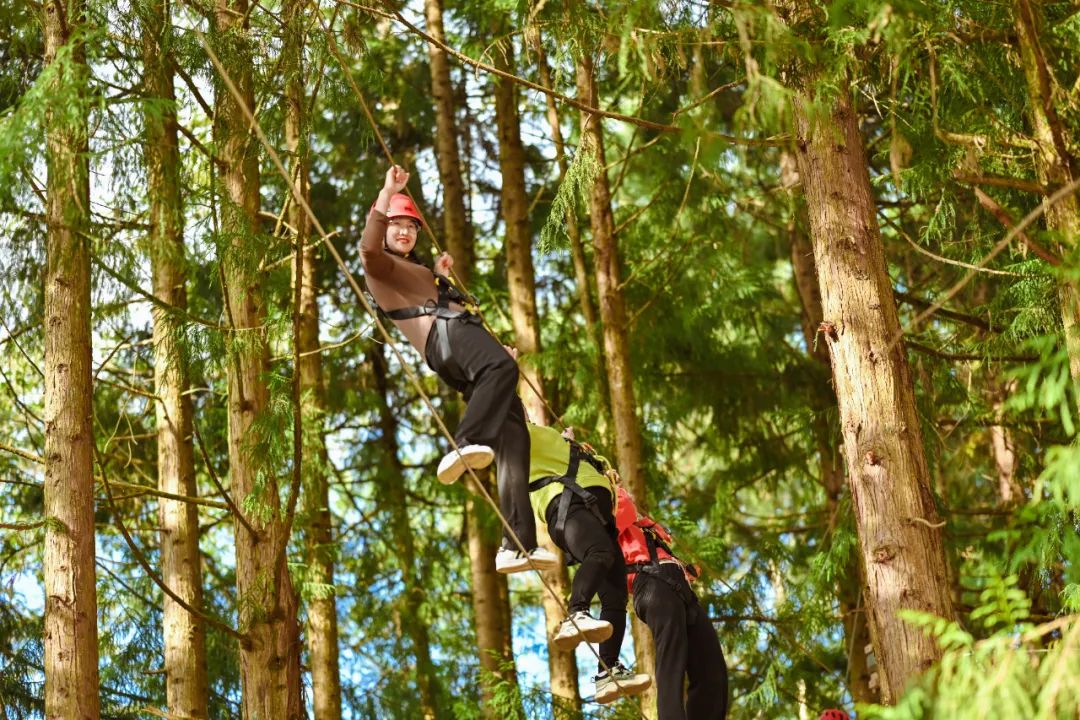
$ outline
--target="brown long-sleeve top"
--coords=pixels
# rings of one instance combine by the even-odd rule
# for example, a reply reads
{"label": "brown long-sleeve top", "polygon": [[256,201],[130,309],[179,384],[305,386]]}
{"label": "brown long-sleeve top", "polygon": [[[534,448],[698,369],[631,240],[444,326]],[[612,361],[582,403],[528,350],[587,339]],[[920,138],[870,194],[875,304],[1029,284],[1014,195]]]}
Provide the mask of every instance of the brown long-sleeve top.
{"label": "brown long-sleeve top", "polygon": [[[386,251],[384,245],[389,220],[386,215],[373,208],[369,213],[361,239],[360,252],[368,289],[381,309],[387,311],[416,306],[437,301],[437,289],[434,272],[429,268]],[[424,358],[426,341],[434,321],[433,316],[421,316],[416,318],[393,322]],[[454,310],[465,309],[456,303],[451,303],[450,308]]]}

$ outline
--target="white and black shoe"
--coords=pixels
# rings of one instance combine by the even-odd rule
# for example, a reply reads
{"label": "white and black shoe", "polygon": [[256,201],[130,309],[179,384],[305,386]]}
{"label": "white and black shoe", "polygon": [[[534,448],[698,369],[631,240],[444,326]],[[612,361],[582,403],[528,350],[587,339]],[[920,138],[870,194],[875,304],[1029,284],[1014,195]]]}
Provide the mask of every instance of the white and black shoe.
{"label": "white and black shoe", "polygon": [[602,672],[593,677],[595,688],[594,700],[600,704],[608,704],[623,696],[632,696],[642,693],[652,685],[652,679],[651,675],[633,673],[627,669],[621,663],[617,663],[607,671]]}
{"label": "white and black shoe", "polygon": [[490,466],[494,459],[494,451],[489,446],[472,444],[463,446],[450,452],[440,461],[437,472],[438,480],[444,484],[451,484],[455,482],[469,469],[479,470]]}
{"label": "white and black shoe", "polygon": [[558,557],[543,547],[534,548],[526,555],[517,550],[503,547],[498,552],[495,559],[496,570],[501,573],[507,574],[520,572],[532,569],[544,571],[554,569],[558,566]]}
{"label": "white and black shoe", "polygon": [[613,634],[613,626],[607,621],[595,619],[587,611],[578,611],[562,621],[552,638],[552,642],[561,650],[571,650],[581,642],[598,643],[608,639]]}

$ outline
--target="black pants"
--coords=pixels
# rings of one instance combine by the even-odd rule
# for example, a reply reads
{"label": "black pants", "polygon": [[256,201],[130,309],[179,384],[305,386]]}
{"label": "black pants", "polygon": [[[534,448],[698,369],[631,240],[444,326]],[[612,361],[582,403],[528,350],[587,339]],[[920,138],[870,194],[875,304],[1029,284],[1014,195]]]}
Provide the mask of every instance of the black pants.
{"label": "black pants", "polygon": [[[659,571],[663,577],[643,572],[636,573],[633,588],[635,614],[651,629],[656,648],[656,666],[654,674],[656,684],[659,720],[722,720],[726,717],[728,693],[726,663],[714,628],[686,581],[681,569],[675,564],[662,564]],[[689,680],[684,704],[684,677]],[[668,581],[678,584],[681,592],[676,591]]]}
{"label": "black pants", "polygon": [[[628,595],[625,563],[618,544],[612,509],[612,495],[606,487],[590,487],[585,490],[597,498],[597,507],[602,517],[612,519],[604,524],[587,507],[579,497],[573,497],[568,508],[562,550],[581,562],[573,578],[568,608],[570,612],[588,611],[593,598],[599,594],[601,606],[600,618],[612,624],[613,632],[610,638],[599,644],[599,657],[609,668],[618,661],[626,626],[626,606]],[[545,519],[550,529],[556,525],[559,501],[557,496],[545,509]],[[598,672],[604,668],[598,664]]]}
{"label": "black pants", "polygon": [[[518,374],[516,362],[480,323],[462,320],[437,320],[428,337],[425,352],[428,365],[448,384],[463,394],[467,406],[455,434],[455,441],[459,447],[470,444],[486,445],[494,449],[501,511],[525,548],[531,550],[537,546],[535,521],[529,500],[528,481],[530,443],[523,406],[516,393]],[[451,355],[444,357],[439,349],[437,324],[446,323]],[[504,547],[517,548],[504,529]]]}

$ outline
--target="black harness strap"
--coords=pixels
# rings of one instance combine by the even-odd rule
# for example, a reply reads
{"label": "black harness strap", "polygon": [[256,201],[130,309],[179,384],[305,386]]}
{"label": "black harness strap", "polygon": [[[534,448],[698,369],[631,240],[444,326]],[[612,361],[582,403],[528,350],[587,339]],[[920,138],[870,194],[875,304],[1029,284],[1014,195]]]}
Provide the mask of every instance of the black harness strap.
{"label": "black harness strap", "polygon": [[480,316],[467,310],[452,310],[449,303],[453,302],[463,305],[476,305],[476,299],[462,292],[447,279],[439,275],[433,273],[437,289],[437,300],[428,300],[424,305],[407,307],[382,311],[390,320],[401,321],[426,316],[434,316],[437,339],[439,361],[447,366],[454,376],[462,376],[461,370],[453,360],[449,337],[448,321],[459,320],[476,323],[480,321]]}
{"label": "black harness strap", "polygon": [[585,461],[602,473],[604,472],[603,467],[599,460],[582,448],[579,443],[566,439],[570,446],[570,456],[566,473],[561,476],[549,476],[529,483],[529,491],[534,492],[555,483],[563,484],[563,489],[558,496],[558,505],[556,522],[550,532],[553,542],[566,552],[570,559],[569,564],[580,562],[567,548],[565,540],[565,526],[572,497],[578,497],[602,525],[606,525],[611,518],[604,518],[597,505],[596,497],[578,484],[576,480],[581,460]]}
{"label": "black harness strap", "polygon": [[649,555],[649,562],[632,563],[627,565],[627,573],[643,573],[661,580],[670,586],[677,595],[687,604],[697,603],[696,597],[686,580],[677,581],[662,571],[658,550],[663,549],[670,557],[676,561],[681,575],[685,567],[696,578],[696,571],[677,557],[670,547],[658,534],[652,525],[643,525],[635,523],[642,530],[646,543]]}

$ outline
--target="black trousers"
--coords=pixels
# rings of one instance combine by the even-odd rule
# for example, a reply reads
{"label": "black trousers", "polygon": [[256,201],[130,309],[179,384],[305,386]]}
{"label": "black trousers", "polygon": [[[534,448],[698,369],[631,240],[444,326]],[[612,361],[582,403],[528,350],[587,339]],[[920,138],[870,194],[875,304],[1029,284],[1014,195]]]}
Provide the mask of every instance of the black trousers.
{"label": "black trousers", "polygon": [[[597,507],[602,517],[612,519],[607,523],[602,523],[587,507],[579,497],[573,497],[568,508],[562,550],[581,562],[572,581],[570,600],[568,607],[570,612],[588,611],[593,598],[599,594],[601,606],[600,618],[612,624],[613,632],[610,638],[599,644],[599,657],[609,668],[618,661],[625,632],[628,594],[624,559],[618,544],[612,509],[612,495],[606,487],[590,487],[585,490],[597,498]],[[550,529],[556,525],[559,501],[557,496],[545,509],[545,519]],[[598,664],[598,673],[604,668]]]}
{"label": "black trousers", "polygon": [[[478,322],[458,320],[436,320],[428,337],[425,350],[427,363],[445,382],[463,394],[467,406],[455,434],[457,445],[479,444],[491,447],[495,453],[500,509],[524,547],[529,551],[537,546],[535,522],[529,499],[528,480],[530,442],[523,405],[516,393],[518,374],[516,363],[499,343]],[[438,323],[446,323],[450,352],[447,357],[440,352],[438,338]],[[504,529],[504,547],[517,548],[508,532]]]}
{"label": "black trousers", "polygon": [[[656,684],[659,720],[724,720],[727,714],[728,692],[727,667],[715,630],[690,588],[679,566],[672,564],[662,564],[659,571],[662,577],[646,572],[636,573],[633,588],[635,614],[651,629],[656,648],[656,666],[654,674]],[[684,701],[684,677],[689,681]],[[678,593],[671,583],[679,587]]]}

